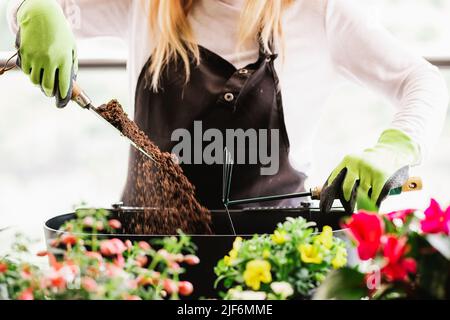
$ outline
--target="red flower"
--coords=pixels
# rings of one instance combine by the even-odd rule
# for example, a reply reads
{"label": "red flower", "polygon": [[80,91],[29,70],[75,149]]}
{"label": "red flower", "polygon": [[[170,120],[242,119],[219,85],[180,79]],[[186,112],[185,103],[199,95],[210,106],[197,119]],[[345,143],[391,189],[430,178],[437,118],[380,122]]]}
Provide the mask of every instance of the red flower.
{"label": "red flower", "polygon": [[406,209],[404,210],[394,211],[386,214],[387,219],[391,221],[396,220],[394,219],[399,219],[403,222],[405,222],[406,218],[410,215],[414,213],[417,210],[413,209]]}
{"label": "red flower", "polygon": [[189,265],[196,265],[200,263],[200,260],[198,256],[194,255],[186,255],[184,258],[184,262],[188,264]]}
{"label": "red flower", "polygon": [[379,216],[375,214],[361,211],[352,216],[349,222],[343,227],[347,227],[357,243],[358,254],[361,260],[369,260],[375,256],[380,246],[381,241],[381,237],[384,231],[383,223]]}
{"label": "red flower", "polygon": [[417,266],[415,260],[411,258],[405,258],[405,253],[406,255],[408,249],[406,237],[398,238],[391,235],[386,237],[384,245],[384,250],[383,254],[386,259],[387,263],[381,270],[382,274],[386,277],[388,281],[406,281],[408,278],[408,274],[412,274],[416,273]]}
{"label": "red flower", "polygon": [[33,292],[31,288],[27,288],[19,294],[18,299],[19,300],[34,300],[34,297]]}
{"label": "red flower", "polygon": [[194,289],[192,283],[191,283],[187,281],[180,281],[178,287],[179,293],[184,296],[188,296],[191,295]]}
{"label": "red flower", "polygon": [[170,279],[164,279],[163,283],[163,287],[164,289],[168,294],[172,294],[178,292],[178,287],[174,281]]}
{"label": "red flower", "polygon": [[75,245],[77,243],[77,239],[75,235],[68,233],[61,235],[61,242],[66,245]]}
{"label": "red flower", "polygon": [[4,272],[8,271],[8,265],[5,263],[0,262],[0,274],[2,273],[6,273]]}
{"label": "red flower", "polygon": [[108,221],[109,226],[113,229],[120,229],[122,226],[120,221],[116,219],[112,219]]}
{"label": "red flower", "polygon": [[114,238],[115,239],[105,240],[100,243],[100,251],[104,256],[108,256],[119,255],[121,254],[127,249],[125,245],[120,239]]}
{"label": "red flower", "polygon": [[444,212],[438,203],[435,199],[431,199],[430,205],[425,211],[425,218],[421,222],[421,228],[424,233],[432,233],[430,234],[441,233],[450,234],[450,206]]}

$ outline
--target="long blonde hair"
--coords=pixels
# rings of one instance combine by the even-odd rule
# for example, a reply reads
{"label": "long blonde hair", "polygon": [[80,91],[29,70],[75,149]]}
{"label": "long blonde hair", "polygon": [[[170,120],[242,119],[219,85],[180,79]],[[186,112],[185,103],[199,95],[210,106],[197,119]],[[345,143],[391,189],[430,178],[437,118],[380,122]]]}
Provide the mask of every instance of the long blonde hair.
{"label": "long blonde hair", "polygon": [[[151,88],[157,92],[160,76],[166,65],[171,61],[182,60],[187,82],[190,76],[190,62],[199,63],[200,59],[199,49],[188,20],[188,15],[196,0],[146,0],[150,2],[149,10],[150,14],[150,26],[155,45],[152,51],[152,60],[149,69]],[[241,14],[239,29],[239,39],[237,48],[250,39],[255,39],[259,35],[265,50],[270,53],[270,40],[278,36],[282,40],[282,26],[281,19],[284,9],[294,0],[247,0]]]}

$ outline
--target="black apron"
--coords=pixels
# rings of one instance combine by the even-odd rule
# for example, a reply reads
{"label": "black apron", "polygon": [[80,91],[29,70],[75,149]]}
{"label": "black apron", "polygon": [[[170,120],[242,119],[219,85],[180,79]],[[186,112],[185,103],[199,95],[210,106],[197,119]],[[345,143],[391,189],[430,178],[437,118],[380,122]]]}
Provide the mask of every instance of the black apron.
{"label": "black apron", "polygon": [[[275,175],[261,175],[262,164],[235,164],[233,170],[230,196],[230,200],[304,191],[305,175],[293,169],[289,162],[289,141],[285,126],[282,101],[278,78],[274,66],[277,55],[264,52],[261,44],[258,61],[238,70],[231,64],[216,54],[200,46],[200,64],[191,63],[191,74],[188,82],[185,81],[184,67],[181,62],[170,62],[161,75],[160,88],[157,93],[148,86],[147,76],[151,57],[143,69],[137,84],[135,100],[135,122],[162,151],[170,152],[179,141],[170,141],[173,131],[180,128],[187,129],[194,140],[194,121],[201,121],[203,132],[211,128],[220,130],[225,141],[226,129],[265,129],[279,129],[279,172]],[[187,177],[196,188],[196,196],[200,203],[210,209],[223,209],[222,196],[223,164],[180,164]],[[128,202],[127,196],[133,189],[135,179],[132,168],[136,165],[136,150],[131,150],[128,179],[123,198],[125,205],[137,205]],[[263,206],[293,206],[299,203],[298,199],[267,203]],[[230,150],[235,155],[239,152],[244,152],[247,160],[250,150]],[[271,149],[269,132],[267,143],[269,155]],[[203,148],[210,143],[204,141]],[[191,154],[193,159],[194,149],[193,145]],[[257,206],[261,204],[256,204],[246,206]]]}

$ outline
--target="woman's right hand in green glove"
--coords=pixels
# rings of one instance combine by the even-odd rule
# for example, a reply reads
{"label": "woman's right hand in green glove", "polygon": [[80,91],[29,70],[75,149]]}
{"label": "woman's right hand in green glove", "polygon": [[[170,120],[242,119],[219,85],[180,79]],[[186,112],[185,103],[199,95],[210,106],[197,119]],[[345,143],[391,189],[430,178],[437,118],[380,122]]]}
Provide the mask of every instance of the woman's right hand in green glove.
{"label": "woman's right hand in green glove", "polygon": [[40,85],[45,94],[50,97],[55,95],[58,107],[64,107],[70,100],[72,92],[72,84],[78,67],[77,60],[76,45],[74,36],[61,8],[55,0],[25,0],[18,10],[17,17],[19,28],[17,43],[19,51],[19,59],[18,63],[23,71],[30,76],[31,81],[36,85]]}

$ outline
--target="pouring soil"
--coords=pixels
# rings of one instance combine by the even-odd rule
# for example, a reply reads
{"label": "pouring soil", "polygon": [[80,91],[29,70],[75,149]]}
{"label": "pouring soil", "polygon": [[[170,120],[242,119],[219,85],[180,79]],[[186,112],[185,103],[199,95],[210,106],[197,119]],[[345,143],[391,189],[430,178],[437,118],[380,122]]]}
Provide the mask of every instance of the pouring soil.
{"label": "pouring soil", "polygon": [[97,108],[98,113],[153,158],[151,159],[143,154],[139,153],[134,161],[132,172],[134,184],[131,193],[126,195],[127,202],[125,206],[140,207],[144,208],[144,214],[137,216],[128,216],[124,214],[120,217],[126,226],[127,232],[137,234],[177,234],[178,229],[187,234],[211,234],[211,216],[209,211],[198,202],[195,196],[195,189],[183,173],[182,168],[174,162],[171,154],[160,150],[138,126],[129,118],[118,101],[114,100]]}

